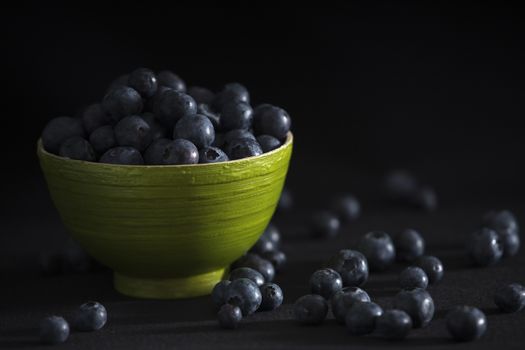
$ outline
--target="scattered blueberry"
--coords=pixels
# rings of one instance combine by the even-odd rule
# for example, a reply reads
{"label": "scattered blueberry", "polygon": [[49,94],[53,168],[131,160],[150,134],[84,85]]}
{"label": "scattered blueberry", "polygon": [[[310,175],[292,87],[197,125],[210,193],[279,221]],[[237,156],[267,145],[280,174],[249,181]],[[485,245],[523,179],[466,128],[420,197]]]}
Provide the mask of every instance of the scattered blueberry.
{"label": "scattered blueberry", "polygon": [[270,251],[264,252],[261,256],[262,258],[267,260],[271,262],[274,267],[275,271],[280,271],[286,263],[287,259],[285,253],[281,251],[273,250],[275,251]]}
{"label": "scattered blueberry", "polygon": [[221,328],[228,329],[233,329],[237,328],[242,319],[242,313],[241,309],[237,306],[229,304],[225,304],[221,306],[221,307],[217,315],[218,321]]}
{"label": "scattered blueberry", "polygon": [[189,115],[182,118],[177,122],[174,131],[173,139],[185,139],[191,141],[198,149],[210,146],[215,137],[215,134],[213,126],[210,120],[206,116],[195,114],[197,115]]}
{"label": "scattered blueberry", "polygon": [[140,152],[136,149],[132,147],[114,147],[105,152],[101,157],[99,161],[101,163],[117,164],[126,165],[141,165],[145,163]]}
{"label": "scattered blueberry", "polygon": [[426,186],[418,187],[415,192],[411,195],[410,200],[415,207],[428,211],[434,211],[437,207],[437,196],[433,188]]}
{"label": "scattered blueberry", "polygon": [[368,280],[369,272],[368,267],[368,263],[364,255],[360,252],[348,249],[343,249],[329,259],[327,266],[337,271],[341,276],[344,286],[361,286]]}
{"label": "scattered blueberry", "polygon": [[227,280],[223,280],[219,282],[214,286],[214,287],[211,294],[212,300],[215,305],[215,306],[219,307],[226,303],[226,292],[228,288],[231,283],[231,281]]}
{"label": "scattered blueberry", "polygon": [[314,294],[318,294],[322,296],[326,299],[330,299],[334,294],[342,289],[343,285],[341,277],[336,271],[330,268],[324,268],[314,272],[311,276],[309,281],[311,293]]}
{"label": "scattered blueberry", "polygon": [[434,302],[431,296],[426,290],[420,288],[416,288],[411,290],[403,290],[398,293],[395,298],[394,301],[395,308],[405,311],[411,317],[414,328],[421,328],[427,326],[433,318],[435,309]]}
{"label": "scattered blueberry", "polygon": [[418,186],[418,182],[412,173],[405,170],[395,170],[388,173],[385,177],[385,189],[388,195],[393,199],[405,198],[409,197],[413,193],[414,193]]}
{"label": "scattered blueberry", "polygon": [[367,292],[357,287],[346,287],[334,294],[331,299],[332,312],[334,316],[338,323],[342,324],[345,322],[345,318],[348,312],[356,302],[370,302],[371,300]]}
{"label": "scattered blueberry", "polygon": [[116,146],[116,141],[113,128],[111,125],[106,125],[98,128],[93,131],[89,137],[89,141],[96,153],[100,155],[105,153],[108,150]]}
{"label": "scattered blueberry", "polygon": [[243,267],[249,267],[261,273],[264,277],[266,282],[270,282],[274,279],[275,275],[275,269],[271,262],[267,260],[260,257],[259,255],[251,253],[247,253],[242,257],[232,264],[232,268]]}
{"label": "scattered blueberry", "polygon": [[233,160],[238,159],[261,155],[263,153],[260,146],[256,141],[249,138],[243,138],[239,139],[232,140],[228,145],[227,153],[229,158]]}
{"label": "scattered blueberry", "polygon": [[79,309],[75,315],[73,325],[76,330],[83,331],[95,331],[100,329],[106,324],[107,318],[107,312],[104,306],[97,302],[91,301],[81,305]]}
{"label": "scattered blueberry", "polygon": [[277,249],[279,247],[281,240],[281,235],[277,226],[271,223],[269,223],[264,231],[262,236],[263,236],[270,240],[274,245]]}
{"label": "scattered blueberry", "polygon": [[229,275],[228,280],[233,281],[242,278],[246,278],[251,280],[257,284],[259,286],[263,285],[265,282],[265,280],[262,274],[255,270],[251,268],[245,267],[240,267],[232,270]]}
{"label": "scattered blueberry", "polygon": [[424,271],[424,270],[419,267],[410,266],[404,269],[401,273],[399,277],[400,288],[409,290],[417,288],[426,289],[428,285],[428,277]]}
{"label": "scattered blueberry", "polygon": [[138,116],[130,116],[122,118],[115,126],[114,129],[115,138],[119,146],[126,146],[133,147],[142,152],[149,146],[152,140],[152,135],[150,127],[148,123]]}
{"label": "scattered blueberry", "polygon": [[394,340],[400,340],[406,338],[412,328],[412,321],[409,315],[405,312],[401,310],[391,309],[383,312],[376,320],[375,325],[377,334],[387,339]]}
{"label": "scattered blueberry", "polygon": [[471,341],[479,338],[485,333],[487,326],[487,322],[486,317],[482,311],[474,307],[466,306],[459,306],[448,313],[446,320],[447,328],[452,338],[458,341]]}
{"label": "scattered blueberry", "polygon": [[89,142],[83,138],[79,136],[74,136],[64,141],[61,145],[58,154],[63,157],[78,160],[88,161],[92,162],[96,160],[95,152],[93,148]]}
{"label": "scattered blueberry", "polygon": [[39,330],[40,334],[40,341],[44,344],[59,344],[65,342],[69,336],[70,330],[69,326],[67,322],[64,318],[57,316],[49,316],[41,321]]}
{"label": "scattered blueberry", "polygon": [[72,137],[78,136],[83,137],[84,135],[84,131],[80,120],[69,117],[57,117],[47,123],[42,133],[42,142],[46,151],[56,154],[58,154],[60,146],[64,141]]}
{"label": "scattered blueberry", "polygon": [[333,200],[332,204],[332,208],[334,212],[339,218],[342,222],[350,222],[355,220],[359,217],[360,213],[360,204],[356,197],[352,195],[347,194],[347,195],[338,196]]}
{"label": "scattered blueberry", "polygon": [[248,103],[234,101],[236,102],[227,103],[222,107],[220,117],[220,125],[222,130],[246,129],[250,129],[252,125],[253,111],[251,107]]}
{"label": "scattered blueberry", "polygon": [[275,251],[276,247],[273,241],[272,241],[267,237],[263,235],[261,235],[261,236],[255,244],[250,250],[250,252],[260,255],[261,255],[267,252]]}
{"label": "scattered blueberry", "polygon": [[430,284],[434,284],[438,282],[443,278],[444,272],[444,268],[442,263],[437,257],[433,256],[421,256],[414,261],[415,265],[423,269],[427,276]]}
{"label": "scattered blueberry", "polygon": [[254,130],[257,135],[270,135],[280,140],[284,140],[291,126],[291,119],[287,112],[284,109],[274,106],[254,110],[253,119],[254,117]]}
{"label": "scattered blueberry", "polygon": [[139,68],[130,73],[128,81],[128,85],[136,90],[142,97],[147,98],[152,97],[156,93],[158,85],[157,79],[153,71],[149,69],[145,68]]}
{"label": "scattered blueberry", "polygon": [[102,106],[113,122],[117,122],[124,117],[139,114],[143,108],[143,102],[139,93],[134,89],[128,86],[118,86],[106,94],[102,102]]}
{"label": "scattered blueberry", "polygon": [[169,128],[173,128],[180,119],[186,116],[190,116],[196,114],[197,110],[197,106],[192,97],[182,92],[170,89],[163,92],[158,98],[157,102],[154,107],[154,114],[162,124]]}
{"label": "scattered blueberry", "polygon": [[199,104],[204,104],[208,105],[208,106],[212,104],[214,99],[215,95],[213,92],[206,88],[197,86],[193,86],[188,89],[188,94],[193,97],[195,101]]}
{"label": "scattered blueberry", "polygon": [[346,325],[350,333],[354,335],[364,335],[372,333],[375,329],[376,319],[382,315],[383,311],[381,307],[375,303],[371,302],[366,302],[356,301],[353,305],[349,310],[346,315],[345,320]]}
{"label": "scattered blueberry", "polygon": [[281,142],[276,138],[272,136],[268,135],[261,135],[256,138],[256,139],[264,153],[266,153],[276,149],[280,147],[281,146]]}
{"label": "scattered blueberry", "polygon": [[516,283],[512,283],[501,288],[497,291],[494,297],[494,301],[497,306],[502,312],[511,313],[520,311],[525,309],[525,287],[522,285]]}
{"label": "scattered blueberry", "polygon": [[282,303],[284,298],[282,290],[277,284],[271,283],[264,283],[260,288],[262,296],[262,303],[259,309],[264,311],[273,310],[279,307]]}
{"label": "scattered blueberry", "polygon": [[84,129],[89,134],[93,132],[96,129],[106,124],[110,121],[100,103],[90,104],[83,112],[82,115],[82,122]]}
{"label": "scattered blueberry", "polygon": [[315,294],[308,294],[310,295],[305,295],[299,298],[294,304],[293,310],[295,319],[301,324],[310,325],[317,325],[322,323],[325,319],[327,315],[328,311],[328,305],[325,299],[319,295]]}
{"label": "scattered blueberry", "polygon": [[151,131],[152,140],[155,140],[168,137],[168,132],[166,128],[161,124],[156,119],[152,113],[148,112],[144,113],[140,116],[149,126]]}
{"label": "scattered blueberry", "polygon": [[518,223],[514,215],[509,210],[502,210],[500,211],[491,211],[485,214],[483,221],[484,225],[496,231],[499,236],[503,246],[503,253],[504,257],[514,256],[519,251],[520,243],[519,228]]}
{"label": "scattered blueberry", "polygon": [[338,218],[333,214],[327,211],[320,211],[315,213],[314,213],[311,219],[312,221],[312,230],[313,236],[325,238],[330,238],[335,236],[338,234],[340,226],[340,222]]}
{"label": "scattered blueberry", "polygon": [[424,240],[420,234],[416,230],[410,229],[406,229],[397,234],[394,238],[394,243],[396,251],[396,256],[397,260],[401,261],[412,262],[417,258],[423,255],[425,250],[425,244]]}
{"label": "scattered blueberry", "polygon": [[482,228],[471,235],[467,242],[467,252],[470,259],[475,265],[482,266],[486,266],[494,264],[500,260],[503,254],[503,247],[498,235],[494,230],[487,228]]}
{"label": "scattered blueberry", "polygon": [[180,92],[185,92],[186,90],[186,86],[183,80],[178,76],[170,71],[166,70],[162,71],[160,71],[157,75],[157,80],[159,85],[167,87]]}
{"label": "scattered blueberry", "polygon": [[360,241],[358,249],[367,259],[369,267],[372,271],[381,271],[385,270],[392,265],[395,259],[395,249],[391,238],[387,233],[380,231],[373,231],[366,234]]}
{"label": "scattered blueberry", "polygon": [[278,205],[277,207],[278,211],[283,212],[289,211],[293,206],[293,196],[291,190],[287,187],[285,186],[282,191],[279,200]]}
{"label": "scattered blueberry", "polygon": [[61,272],[70,273],[85,273],[90,271],[93,267],[93,260],[79,244],[72,240],[69,240],[64,246],[61,250],[60,254],[61,264]]}
{"label": "scattered blueberry", "polygon": [[229,159],[225,152],[223,151],[219,148],[210,146],[202,149],[199,152],[199,163],[215,163],[228,161]]}
{"label": "scattered blueberry", "polygon": [[255,312],[259,307],[262,301],[262,296],[259,288],[256,283],[249,279],[245,278],[240,278],[231,282],[226,291],[226,301],[228,304],[237,305],[241,310],[244,317]]}

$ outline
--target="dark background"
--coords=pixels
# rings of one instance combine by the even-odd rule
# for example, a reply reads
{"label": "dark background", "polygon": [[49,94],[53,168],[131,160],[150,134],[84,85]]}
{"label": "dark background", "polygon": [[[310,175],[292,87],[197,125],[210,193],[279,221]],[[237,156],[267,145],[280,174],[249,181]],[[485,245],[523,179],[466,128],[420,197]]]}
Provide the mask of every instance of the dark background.
{"label": "dark background", "polygon": [[[47,120],[60,115],[74,115],[82,106],[100,100],[111,79],[139,67],[174,70],[190,85],[202,85],[217,90],[225,83],[238,80],[249,88],[254,104],[269,102],[285,108],[292,117],[295,137],[294,156],[287,184],[296,196],[297,210],[281,223],[289,232],[300,231],[312,209],[322,207],[333,193],[343,190],[357,194],[363,203],[363,222],[347,230],[352,238],[336,240],[324,247],[292,241],[287,248],[292,257],[311,251],[311,265],[291,264],[306,277],[326,255],[371,229],[396,230],[409,224],[427,231],[436,248],[458,247],[459,238],[478,223],[480,215],[489,208],[511,208],[523,222],[525,125],[523,117],[525,33],[522,11],[506,2],[481,3],[407,2],[376,2],[354,2],[329,8],[277,8],[234,5],[227,7],[158,6],[147,3],[139,7],[127,2],[69,8],[50,6],[7,8],[1,10],[3,113],[1,144],[3,149],[2,194],[3,229],[0,233],[0,269],[12,283],[2,299],[8,316],[17,320],[10,346],[21,345],[28,320],[61,305],[59,296],[35,297],[33,291],[42,289],[44,294],[68,294],[67,303],[77,303],[81,296],[127,301],[111,290],[108,276],[96,276],[93,281],[107,287],[92,290],[84,279],[60,280],[59,285],[37,278],[34,257],[40,250],[51,249],[63,240],[63,229],[51,203],[35,156],[36,141]],[[380,187],[382,175],[392,168],[408,168],[437,190],[441,209],[433,215],[392,210],[383,205]],[[512,276],[525,282],[517,261],[492,273],[501,276]],[[471,286],[470,271],[449,283]],[[146,304],[161,313],[164,304]],[[77,283],[85,292],[65,287]],[[135,312],[144,314],[144,303]],[[188,303],[176,306],[188,311]],[[265,323],[264,329],[271,333],[273,328]],[[502,327],[489,340],[502,334]],[[480,293],[483,284],[472,288]],[[290,339],[297,335],[292,326]],[[511,324],[508,336],[515,335]],[[17,316],[21,307],[27,313]],[[27,310],[29,304],[39,312]]]}

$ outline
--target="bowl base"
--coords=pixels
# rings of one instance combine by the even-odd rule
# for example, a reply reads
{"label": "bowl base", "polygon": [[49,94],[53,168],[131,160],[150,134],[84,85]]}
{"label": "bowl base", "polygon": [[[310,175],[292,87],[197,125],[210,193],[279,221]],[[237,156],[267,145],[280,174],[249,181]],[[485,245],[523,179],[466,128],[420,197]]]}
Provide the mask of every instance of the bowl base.
{"label": "bowl base", "polygon": [[175,299],[196,297],[210,294],[213,288],[223,277],[225,269],[221,269],[198,275],[189,276],[180,278],[150,278],[134,277],[122,275],[116,272],[114,274],[114,285],[117,291],[125,295],[138,298],[157,299]]}

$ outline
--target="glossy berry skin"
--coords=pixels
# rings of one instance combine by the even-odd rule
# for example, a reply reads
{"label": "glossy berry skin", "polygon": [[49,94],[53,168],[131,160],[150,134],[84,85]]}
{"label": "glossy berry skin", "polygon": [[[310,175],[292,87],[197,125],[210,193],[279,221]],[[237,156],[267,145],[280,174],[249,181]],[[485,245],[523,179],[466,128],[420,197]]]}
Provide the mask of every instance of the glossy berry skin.
{"label": "glossy berry skin", "polygon": [[249,139],[256,140],[255,136],[250,132],[248,130],[240,129],[234,129],[224,134],[224,139],[223,141],[224,145],[223,149],[228,147],[228,146],[232,141],[243,138],[247,138]]}
{"label": "glossy berry skin", "polygon": [[267,237],[263,235],[262,234],[260,238],[259,239],[255,244],[250,250],[250,252],[257,254],[261,256],[265,253],[268,252],[275,251],[276,247],[273,241],[272,241]]}
{"label": "glossy berry skin", "polygon": [[394,243],[396,251],[396,257],[398,261],[407,262],[412,262],[416,259],[424,254],[425,248],[425,244],[424,240],[420,234],[416,230],[410,229],[406,229],[397,234],[394,238]]}
{"label": "glossy berry skin", "polygon": [[337,215],[340,220],[344,222],[350,222],[355,220],[359,217],[361,209],[360,204],[356,197],[352,195],[349,194],[336,197],[332,202],[332,208],[333,212]]}
{"label": "glossy berry skin", "polygon": [[102,163],[114,164],[127,165],[143,165],[144,161],[140,152],[136,149],[132,147],[119,147],[121,146],[112,148],[107,151],[100,157],[99,162]]}
{"label": "glossy berry skin", "polygon": [[271,106],[254,111],[254,130],[257,135],[262,135],[264,134],[272,136],[280,140],[284,140],[291,127],[291,119],[287,112],[282,108]]}
{"label": "glossy berry skin", "polygon": [[64,318],[57,316],[51,316],[47,317],[40,322],[39,332],[40,338],[41,343],[50,345],[59,344],[65,342],[69,336],[70,332],[70,328],[68,323]]}
{"label": "glossy berry skin", "polygon": [[433,188],[427,186],[423,186],[418,188],[410,195],[409,199],[412,204],[418,208],[427,211],[434,211],[437,207],[437,196]]}
{"label": "glossy berry skin", "polygon": [[341,290],[337,292],[332,296],[331,300],[332,312],[337,322],[344,325],[346,315],[355,303],[360,302],[370,302],[370,298],[368,294],[363,290],[357,287],[346,287]]}
{"label": "glossy berry skin", "polygon": [[175,139],[185,139],[190,141],[199,149],[210,146],[215,137],[215,132],[211,121],[205,116],[197,114],[190,116],[186,116],[180,119],[176,124],[173,137]]}
{"label": "glossy berry skin", "polygon": [[276,225],[272,224],[274,223],[269,223],[262,235],[272,242],[276,248],[278,248],[281,242],[281,235],[279,230]]}
{"label": "glossy berry skin", "polygon": [[243,317],[254,313],[259,307],[262,301],[262,296],[259,288],[256,283],[249,279],[244,278],[233,280],[226,291],[226,303],[237,306],[241,309]]}
{"label": "glossy berry skin", "polygon": [[45,150],[54,154],[58,154],[60,146],[64,141],[72,137],[78,136],[83,137],[84,135],[84,131],[80,120],[69,117],[57,117],[47,123],[42,133],[42,142]]}
{"label": "glossy berry skin", "polygon": [[442,263],[437,257],[433,256],[421,256],[415,260],[414,264],[419,267],[423,269],[427,276],[430,284],[434,284],[438,282],[443,278],[444,272],[444,268]]}
{"label": "glossy berry skin", "polygon": [[157,77],[158,85],[167,87],[177,91],[184,92],[186,91],[186,85],[182,79],[178,76],[172,72],[167,70],[163,70],[163,71],[158,72]]}
{"label": "glossy berry skin", "polygon": [[221,130],[227,131],[237,129],[250,129],[252,125],[253,115],[253,111],[251,107],[248,103],[240,102],[234,102],[232,103],[228,103],[223,106],[221,111],[220,120]]}
{"label": "glossy berry skin", "polygon": [[362,286],[368,279],[369,273],[367,260],[363,254],[357,251],[348,249],[343,249],[333,256],[328,260],[327,266],[337,271],[341,276],[344,286]]}
{"label": "glossy berry skin", "polygon": [[96,153],[100,155],[105,153],[108,150],[116,146],[116,141],[112,125],[106,125],[98,128],[93,131],[89,137],[89,141]]}
{"label": "glossy berry skin", "polygon": [[100,103],[96,103],[88,106],[82,113],[82,124],[85,131],[90,134],[96,129],[104,125],[109,123],[110,121]]}
{"label": "glossy berry skin", "polygon": [[193,86],[188,89],[188,94],[193,97],[197,104],[202,104],[211,105],[213,102],[215,95],[212,91],[206,88],[198,86]]}
{"label": "glossy berry skin", "polygon": [[240,102],[249,103],[250,99],[248,90],[242,85],[238,83],[230,83],[225,85],[221,91],[215,96],[212,106],[216,111],[222,111],[223,107],[227,104],[231,103]]}
{"label": "glossy berry skin", "polygon": [[506,257],[514,256],[519,251],[520,245],[519,226],[515,217],[509,210],[502,210],[500,211],[491,211],[485,214],[483,221],[484,226],[488,227],[496,231],[500,238],[503,248],[503,256]]}
{"label": "glossy berry skin", "polygon": [[128,86],[118,86],[106,94],[102,102],[102,106],[113,122],[117,122],[124,117],[141,113],[143,106],[143,102],[139,93],[134,89]]}
{"label": "glossy berry skin", "polygon": [[107,320],[107,312],[104,306],[97,302],[91,301],[81,305],[79,309],[76,313],[73,324],[75,329],[81,331],[95,331],[100,329],[106,324]]}
{"label": "glossy berry skin", "polygon": [[487,328],[487,322],[485,314],[480,310],[474,307],[466,306],[458,306],[447,314],[446,321],[447,328],[452,338],[457,341],[472,341],[480,338],[485,332]]}
{"label": "glossy berry skin", "polygon": [[282,269],[286,263],[287,259],[285,253],[281,251],[273,250],[275,251],[270,251],[264,252],[261,256],[262,258],[267,260],[271,262],[274,267],[275,270],[278,271],[282,270]]}
{"label": "glossy berry skin", "polygon": [[231,282],[230,280],[222,280],[215,285],[212,291],[211,296],[213,302],[215,306],[219,307],[225,304],[226,302],[226,292]]}
{"label": "glossy berry skin", "polygon": [[152,70],[145,68],[138,68],[132,72],[129,76],[128,81],[128,85],[136,90],[142,97],[147,98],[152,97],[156,93],[158,85],[157,79],[154,72]]}
{"label": "glossy berry skin", "polygon": [[316,237],[325,238],[329,238],[334,237],[338,234],[340,226],[340,222],[338,218],[333,214],[327,211],[321,211],[314,213],[311,219],[312,220],[311,225],[312,235]]}
{"label": "glossy berry skin", "polygon": [[401,310],[392,309],[384,311],[376,320],[375,325],[375,330],[378,335],[387,339],[394,340],[400,340],[406,338],[412,328],[412,321],[409,315],[405,312]]}
{"label": "glossy berry skin", "polygon": [[314,272],[311,276],[309,281],[310,289],[311,293],[320,295],[326,299],[330,299],[334,294],[342,289],[343,285],[341,277],[335,270],[328,268],[324,268]]}
{"label": "glossy berry skin", "polygon": [[384,271],[394,263],[396,253],[393,242],[389,235],[387,233],[380,231],[372,231],[363,236],[359,244],[358,249],[367,259],[370,270],[375,271]]}
{"label": "glossy berry skin", "polygon": [[83,138],[79,136],[75,136],[68,139],[63,142],[60,147],[59,152],[60,157],[64,157],[77,160],[90,161],[92,162],[96,160],[95,152],[89,142]]}
{"label": "glossy berry skin", "polygon": [[226,153],[219,148],[211,146],[201,149],[199,152],[199,163],[213,163],[224,162],[229,160],[229,158]]}
{"label": "glossy berry skin", "polygon": [[261,135],[256,138],[257,141],[260,145],[264,153],[266,153],[274,150],[280,147],[281,146],[281,142],[276,138],[272,136],[268,135]]}
{"label": "glossy berry skin", "polygon": [[115,125],[114,130],[115,138],[119,146],[126,146],[133,147],[142,152],[149,146],[152,140],[152,136],[151,129],[148,123],[138,116],[129,116],[122,119]]}
{"label": "glossy berry skin", "polygon": [[242,319],[242,313],[241,309],[237,306],[228,304],[221,305],[221,307],[217,315],[218,322],[220,327],[224,329],[233,329],[237,328]]}
{"label": "glossy berry skin", "polygon": [[424,270],[419,267],[410,266],[404,269],[400,274],[399,279],[400,287],[403,289],[409,290],[417,288],[426,289],[428,285],[428,277],[424,271]]}
{"label": "glossy berry skin", "polygon": [[496,305],[502,312],[509,313],[517,312],[525,309],[525,287],[522,285],[516,283],[512,283],[501,288],[497,291],[494,297],[494,301]]}
{"label": "glossy berry skin", "polygon": [[221,131],[222,131],[220,127],[220,119],[219,115],[213,112],[208,105],[204,104],[198,104],[197,111],[197,113],[206,116],[211,122],[216,132],[220,130]]}
{"label": "glossy berry skin", "polygon": [[266,282],[270,282],[274,279],[275,275],[275,269],[271,262],[267,260],[260,257],[259,255],[251,253],[247,253],[232,264],[232,268],[243,267],[249,267],[261,273],[264,277]]}
{"label": "glossy berry skin", "polygon": [[324,298],[319,295],[315,294],[309,294],[301,297],[294,303],[293,310],[295,320],[302,324],[307,325],[318,325],[322,323],[325,319],[327,315],[328,311],[328,304]]}
{"label": "glossy berry skin", "polygon": [[166,138],[168,135],[167,129],[158,121],[156,119],[152,113],[148,112],[144,113],[139,116],[150,126],[152,141],[155,140],[162,138]]}
{"label": "glossy berry skin", "polygon": [[432,319],[434,315],[435,308],[433,299],[426,290],[420,288],[416,288],[412,290],[403,290],[398,293],[395,298],[394,301],[395,308],[405,311],[411,317],[414,328],[422,328],[428,325]]}
{"label": "glossy berry skin", "polygon": [[163,164],[167,165],[188,164],[197,164],[199,161],[199,155],[197,147],[189,141],[184,139],[178,139],[169,143],[166,148],[165,152],[163,155]]}
{"label": "glossy berry skin", "polygon": [[359,302],[361,301],[355,303],[349,310],[346,315],[345,319],[345,323],[347,328],[351,334],[356,335],[364,335],[372,333],[375,329],[375,325],[377,318],[383,314],[383,311],[381,307],[375,303],[371,302]]}
{"label": "glossy berry skin", "polygon": [[172,129],[180,119],[186,116],[196,115],[197,109],[197,105],[191,96],[175,90],[169,89],[163,92],[158,98],[157,102],[154,107],[154,114],[162,124],[168,128]]}
{"label": "glossy berry skin", "polygon": [[494,230],[487,228],[483,228],[470,235],[469,239],[467,241],[467,250],[468,256],[472,263],[478,266],[488,266],[497,263],[503,255],[503,247],[498,235]]}
{"label": "glossy berry skin", "polygon": [[172,144],[173,140],[165,138],[159,138],[161,139],[154,140],[149,146],[144,153],[144,160],[145,164],[152,165],[168,165],[169,160],[171,159],[170,155],[170,151],[172,151]]}
{"label": "glossy berry skin", "polygon": [[264,311],[268,311],[277,309],[282,303],[284,298],[282,290],[277,284],[271,283],[264,283],[260,288],[262,296],[262,302],[260,308],[260,310]]}
{"label": "glossy berry skin", "polygon": [[253,140],[249,138],[242,138],[240,139],[236,139],[232,141],[228,144],[227,153],[231,160],[241,159],[260,155],[263,153],[261,148],[257,141]]}
{"label": "glossy berry skin", "polygon": [[251,280],[254,282],[259,286],[263,285],[265,282],[265,280],[262,274],[261,274],[257,271],[251,268],[245,267],[238,267],[240,268],[233,269],[230,273],[228,277],[229,280],[232,281],[237,280],[235,279],[246,278]]}

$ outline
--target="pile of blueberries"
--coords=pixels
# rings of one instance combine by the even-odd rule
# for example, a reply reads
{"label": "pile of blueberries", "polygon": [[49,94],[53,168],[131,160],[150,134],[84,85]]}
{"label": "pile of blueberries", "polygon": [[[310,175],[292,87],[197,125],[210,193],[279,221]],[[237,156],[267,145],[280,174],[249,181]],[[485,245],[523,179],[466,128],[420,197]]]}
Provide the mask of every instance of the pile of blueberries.
{"label": "pile of blueberries", "polygon": [[[90,301],[81,305],[74,315],[72,321],[73,329],[85,332],[92,331],[96,331],[104,327],[107,321],[107,311],[103,305],[94,301]],[[70,327],[68,322],[63,317],[54,315],[43,319],[40,324],[39,331],[40,341],[44,344],[57,344],[65,342],[68,338],[70,334]]]}
{"label": "pile of blueberries", "polygon": [[336,236],[339,232],[342,223],[346,223],[354,221],[359,217],[361,210],[360,204],[357,198],[351,194],[344,194],[334,197],[330,206],[330,210],[323,210],[313,213],[311,220],[311,234],[313,237],[324,238],[331,238]]}
{"label": "pile of blueberries", "polygon": [[183,80],[170,71],[161,71],[156,74],[151,69],[139,68],[129,74],[117,78],[110,86],[101,103],[92,104],[83,110],[79,117],[59,117],[51,120],[42,131],[42,144],[48,152],[72,159],[113,164],[152,165],[165,165],[221,162],[255,156],[274,150],[284,143],[291,126],[291,118],[284,109],[268,104],[262,104],[252,109],[248,90],[239,83],[228,83],[216,94],[206,88],[194,86],[187,89]]}

